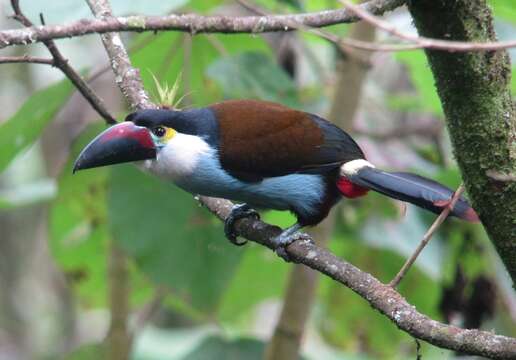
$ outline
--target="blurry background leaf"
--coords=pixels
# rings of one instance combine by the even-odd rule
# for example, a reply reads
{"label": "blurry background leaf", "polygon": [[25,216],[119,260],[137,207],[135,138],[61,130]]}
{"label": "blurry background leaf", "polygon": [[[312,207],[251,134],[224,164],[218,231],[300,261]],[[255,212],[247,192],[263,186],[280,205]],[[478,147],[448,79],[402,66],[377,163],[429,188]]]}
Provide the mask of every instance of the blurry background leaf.
{"label": "blurry background leaf", "polygon": [[[50,248],[56,260],[61,267],[69,283],[76,291],[80,302],[87,307],[95,307],[106,306],[107,300],[107,258],[108,242],[111,238],[107,223],[106,189],[110,180],[109,171],[105,168],[71,174],[72,164],[68,163],[59,180],[59,192],[57,198],[52,204],[50,216]],[[151,293],[151,287],[149,283],[134,266],[130,266],[130,275],[132,283],[131,299],[133,303],[141,303],[147,300]],[[93,136],[105,128],[104,124],[99,123],[87,129],[76,143],[71,159],[75,159],[79,152]]]}
{"label": "blurry background leaf", "polygon": [[22,184],[13,188],[9,188],[0,190],[0,209],[12,208],[22,206],[33,205],[42,202],[50,200],[57,194],[57,187],[56,182],[52,179],[42,179],[26,184]]}
{"label": "blurry background leaf", "polygon": [[436,115],[442,115],[442,110],[439,98],[436,91],[433,75],[429,67],[424,52],[400,52],[396,54],[396,58],[406,65],[413,84],[416,88],[422,101],[420,110],[430,111]]}
{"label": "blurry background leaf", "polygon": [[[416,209],[414,206],[407,204],[410,208],[402,219],[384,219],[373,217],[363,225],[363,230],[360,237],[370,246],[379,248],[392,250],[407,259],[414,251],[420,242],[429,226],[428,223],[421,221],[422,210]],[[418,258],[415,265],[425,272],[428,276],[436,280],[440,278],[440,273],[444,251],[439,234],[434,234],[432,239]]]}
{"label": "blurry background leaf", "polygon": [[296,107],[300,107],[296,94],[296,87],[292,79],[269,57],[261,53],[253,52],[248,52],[229,57],[222,57],[208,67],[207,72],[208,76],[215,80],[225,90],[224,94],[226,98],[252,98],[280,102],[286,105]]}
{"label": "blurry background leaf", "polygon": [[109,201],[109,219],[115,240],[121,245],[137,264],[155,283],[165,285],[171,289],[174,295],[200,309],[209,312],[217,305],[229,282],[244,250],[233,246],[224,238],[222,224],[201,208],[192,196],[172,185],[161,181],[141,172],[131,165],[113,167]]}
{"label": "blurry background leaf", "polygon": [[[154,82],[152,77],[153,73],[162,84],[167,83],[171,85],[175,82],[178,75],[182,74],[180,85],[186,98],[182,105],[192,105],[196,107],[204,106],[219,100],[221,95],[219,90],[212,79],[205,73],[211,64],[222,56],[228,56],[235,53],[252,50],[259,50],[267,55],[269,52],[262,37],[250,38],[242,34],[229,37],[214,34],[202,35],[193,38],[189,35],[177,33],[165,33],[156,36],[149,45],[131,54],[131,58],[136,66],[142,69],[142,79],[152,95],[156,94]],[[252,71],[252,68],[241,67],[226,75],[239,77],[244,75],[247,71]]]}
{"label": "blurry background leaf", "polygon": [[[56,260],[64,272],[69,282],[76,290],[80,301],[88,307],[97,306],[103,306],[106,302],[107,292],[106,266],[107,243],[110,236],[106,224],[106,213],[105,196],[108,177],[107,169],[98,169],[94,171],[83,171],[73,175],[71,171],[73,165],[69,164],[59,180],[59,193],[51,208],[50,223],[50,248]],[[94,134],[98,133],[105,125],[98,124],[87,131],[77,143],[75,154],[86,142]]]}
{"label": "blurry background leaf", "polygon": [[184,360],[196,360],[219,359],[237,360],[241,359],[252,360],[262,360],[265,347],[264,342],[253,339],[247,339],[243,338],[230,340],[217,336],[213,336],[205,339],[194,350],[183,357]]}
{"label": "blurry background leaf", "polygon": [[516,6],[511,2],[504,0],[488,0],[488,4],[489,3],[493,9],[495,16],[507,21],[509,21],[516,24]]}
{"label": "blurry background leaf", "polygon": [[85,360],[102,359],[106,359],[106,346],[102,343],[98,344],[93,344],[83,345],[64,357],[64,360]]}
{"label": "blurry background leaf", "polygon": [[36,92],[25,102],[15,115],[0,125],[0,173],[18,153],[23,150],[36,141],[47,124],[52,120],[54,116],[67,100],[70,95],[73,88],[70,82],[66,79],[45,89]]}

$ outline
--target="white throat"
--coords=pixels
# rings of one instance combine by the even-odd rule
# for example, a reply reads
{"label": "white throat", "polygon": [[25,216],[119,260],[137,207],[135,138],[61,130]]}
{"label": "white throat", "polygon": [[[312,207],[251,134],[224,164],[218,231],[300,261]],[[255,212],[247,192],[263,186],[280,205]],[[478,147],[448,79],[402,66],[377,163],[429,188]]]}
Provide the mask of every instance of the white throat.
{"label": "white throat", "polygon": [[150,160],[145,160],[141,166],[143,169],[163,178],[174,181],[179,180],[192,174],[196,167],[200,159],[204,156],[209,156],[213,151],[209,144],[201,138],[197,136],[178,133],[169,140],[165,146],[158,150],[156,159]]}

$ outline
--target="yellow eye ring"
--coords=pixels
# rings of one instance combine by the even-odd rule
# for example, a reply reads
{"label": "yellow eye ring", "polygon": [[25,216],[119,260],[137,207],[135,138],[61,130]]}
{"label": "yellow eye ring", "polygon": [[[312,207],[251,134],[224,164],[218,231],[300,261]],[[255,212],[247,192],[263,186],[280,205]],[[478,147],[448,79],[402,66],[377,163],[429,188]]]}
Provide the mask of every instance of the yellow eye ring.
{"label": "yellow eye ring", "polygon": [[174,129],[162,126],[158,126],[152,129],[152,133],[159,138],[166,141],[170,140],[177,133]]}

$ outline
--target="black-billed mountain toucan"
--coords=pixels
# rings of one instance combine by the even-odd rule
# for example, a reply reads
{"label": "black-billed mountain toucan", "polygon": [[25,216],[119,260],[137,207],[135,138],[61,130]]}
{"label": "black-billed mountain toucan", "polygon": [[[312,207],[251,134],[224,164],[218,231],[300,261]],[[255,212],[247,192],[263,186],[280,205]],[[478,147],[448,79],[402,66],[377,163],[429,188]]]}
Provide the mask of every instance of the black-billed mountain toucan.
{"label": "black-billed mountain toucan", "polygon": [[[321,117],[269,102],[249,100],[232,100],[197,109],[178,111],[163,109],[141,110],[128,115],[125,122],[112,126],[96,137],[81,153],[75,163],[74,171],[125,162],[136,162],[140,168],[174,183],[190,193],[223,198],[243,203],[234,207],[225,227],[226,236],[237,245],[233,224],[236,219],[257,214],[251,208],[289,210],[297,216],[297,223],[283,231],[275,241],[279,248],[291,242],[295,233],[304,226],[316,225],[326,217],[330,209],[343,197],[353,198],[364,195],[371,189],[393,198],[409,202],[438,214],[452,199],[453,191],[435,181],[405,172],[388,172],[377,169],[366,160],[362,151],[350,135]],[[479,221],[476,212],[461,197],[450,214],[468,221]]]}

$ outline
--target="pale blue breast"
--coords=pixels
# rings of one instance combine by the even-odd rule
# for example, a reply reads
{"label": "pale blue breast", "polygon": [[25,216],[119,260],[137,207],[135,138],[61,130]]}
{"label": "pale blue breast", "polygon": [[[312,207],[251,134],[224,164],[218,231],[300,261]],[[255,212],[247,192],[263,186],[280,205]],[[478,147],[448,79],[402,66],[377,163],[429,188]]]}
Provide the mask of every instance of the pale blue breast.
{"label": "pale blue breast", "polygon": [[266,208],[280,210],[295,210],[302,215],[308,215],[317,211],[317,205],[323,202],[323,197],[325,184],[323,179],[320,175],[304,174],[293,174],[285,176],[266,178],[259,182],[251,183],[241,181],[233,177],[221,168],[218,158],[213,153],[208,156],[204,156],[199,160],[195,169],[191,175],[175,181],[177,185],[191,193],[209,196],[219,197],[239,202],[244,202],[256,208]]}

